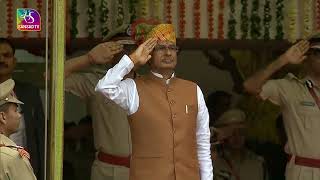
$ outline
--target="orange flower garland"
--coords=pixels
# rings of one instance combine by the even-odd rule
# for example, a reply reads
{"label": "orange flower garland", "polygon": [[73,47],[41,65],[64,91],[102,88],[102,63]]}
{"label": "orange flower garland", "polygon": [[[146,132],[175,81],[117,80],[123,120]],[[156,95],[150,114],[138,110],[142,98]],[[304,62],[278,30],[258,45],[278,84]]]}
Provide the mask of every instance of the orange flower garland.
{"label": "orange flower garland", "polygon": [[214,20],[213,15],[214,11],[213,13],[213,0],[209,0],[207,1],[208,5],[207,3],[208,19],[208,37],[209,39],[213,39],[214,23],[213,25]]}
{"label": "orange flower garland", "polygon": [[47,6],[48,10],[48,13],[45,15],[49,17],[47,18],[48,20],[48,30],[47,30],[49,35],[50,33],[51,35],[52,29],[51,31],[52,23],[52,18],[51,20],[52,16],[51,18],[52,12],[52,1],[48,1],[47,4],[48,8]]}
{"label": "orange flower garland", "polygon": [[[28,8],[28,0],[23,0],[22,5],[23,3],[23,8]],[[22,34],[23,34],[23,38],[27,38],[28,34],[28,31],[23,31]]]}
{"label": "orange flower garland", "polygon": [[224,7],[225,1],[223,0],[219,0],[219,5],[220,9],[219,7],[218,23],[218,39],[224,39],[224,14],[223,14],[225,6]]}
{"label": "orange flower garland", "polygon": [[[37,10],[41,16],[42,13],[42,0],[37,0]],[[41,31],[38,31],[37,34],[40,39],[41,36]],[[42,23],[41,24],[42,26]]]}
{"label": "orange flower garland", "polygon": [[320,0],[317,0],[316,3],[316,29],[319,30],[320,30]]}
{"label": "orange flower garland", "polygon": [[200,37],[200,0],[194,0],[194,34],[195,38],[199,39]]}
{"label": "orange flower garland", "polygon": [[180,14],[179,23],[179,34],[180,38],[184,38],[185,32],[185,22],[186,24],[185,17],[185,2],[184,0],[180,0],[179,3],[179,16]]}
{"label": "orange flower garland", "polygon": [[28,0],[23,0],[22,5],[23,3],[23,8],[28,8]]}
{"label": "orange flower garland", "polygon": [[172,0],[167,0],[166,5],[166,19],[167,23],[171,24],[172,22],[171,8]]}
{"label": "orange flower garland", "polygon": [[7,5],[6,3],[7,7],[7,31],[8,37],[12,37],[13,27],[13,2],[12,0],[7,0]]}

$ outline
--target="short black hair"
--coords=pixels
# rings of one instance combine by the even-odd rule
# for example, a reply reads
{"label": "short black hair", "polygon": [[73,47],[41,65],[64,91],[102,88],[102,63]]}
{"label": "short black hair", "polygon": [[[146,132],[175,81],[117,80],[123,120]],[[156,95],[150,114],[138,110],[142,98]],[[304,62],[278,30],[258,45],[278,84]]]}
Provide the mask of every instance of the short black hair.
{"label": "short black hair", "polygon": [[13,44],[9,39],[5,38],[0,38],[0,44],[7,44],[11,47],[13,54],[15,54],[15,50],[16,50],[14,45]]}

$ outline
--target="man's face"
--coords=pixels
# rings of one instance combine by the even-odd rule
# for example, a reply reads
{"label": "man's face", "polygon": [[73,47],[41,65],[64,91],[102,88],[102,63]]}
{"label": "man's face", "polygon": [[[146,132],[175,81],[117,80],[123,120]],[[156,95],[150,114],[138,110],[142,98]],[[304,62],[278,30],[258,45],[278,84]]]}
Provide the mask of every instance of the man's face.
{"label": "man's face", "polygon": [[7,44],[5,43],[0,43],[0,76],[4,76],[11,75],[13,72],[16,65],[16,60],[14,56],[12,48]]}
{"label": "man's face", "polygon": [[155,47],[152,54],[152,58],[150,62],[151,69],[174,69],[177,63],[177,47],[174,43],[167,41],[159,41],[157,45]]}
{"label": "man's face", "polygon": [[308,53],[308,57],[306,61],[307,63],[307,71],[310,71],[317,75],[320,75],[320,49],[313,49]]}
{"label": "man's face", "polygon": [[8,105],[8,109],[4,112],[0,112],[1,114],[1,115],[0,119],[5,121],[4,127],[5,126],[6,131],[10,133],[11,134],[16,132],[19,126],[20,121],[22,116],[18,107],[16,104],[11,103]]}

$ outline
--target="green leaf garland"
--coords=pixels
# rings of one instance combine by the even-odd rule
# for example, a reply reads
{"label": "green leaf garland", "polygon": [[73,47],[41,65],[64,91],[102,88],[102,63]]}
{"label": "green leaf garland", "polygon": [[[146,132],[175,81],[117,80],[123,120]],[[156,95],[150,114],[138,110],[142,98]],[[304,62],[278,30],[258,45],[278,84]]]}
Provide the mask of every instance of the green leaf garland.
{"label": "green leaf garland", "polygon": [[259,39],[261,35],[261,23],[260,25],[261,20],[259,16],[259,11],[258,13],[259,7],[259,0],[253,0],[252,3],[252,12],[250,20],[251,20],[251,26],[250,30],[251,38],[254,39]]}
{"label": "green leaf garland", "polygon": [[136,18],[137,20],[137,15],[136,14],[137,12],[135,8],[137,3],[138,3],[138,0],[129,0],[129,10],[131,17],[131,21],[129,22],[133,22]]}
{"label": "green leaf garland", "polygon": [[248,5],[248,1],[246,0],[241,0],[241,6],[242,4],[241,13],[241,25],[240,27],[242,32],[241,39],[247,39],[248,33],[248,24],[249,26],[248,20],[247,9]]}
{"label": "green leaf garland", "polygon": [[228,21],[228,35],[229,39],[233,40],[236,39],[236,30],[235,25],[236,27],[235,12],[235,0],[229,0],[230,13],[230,17]]}
{"label": "green leaf garland", "polygon": [[285,0],[277,0],[276,3],[276,33],[277,31],[276,36],[275,38],[278,39],[283,39],[284,36],[283,27],[282,23],[284,19],[283,13],[284,3],[283,5],[284,1]]}
{"label": "green leaf garland", "polygon": [[117,21],[116,19],[117,25],[118,27],[122,25],[124,21],[124,13],[123,4],[123,0],[118,0],[117,3],[118,8],[116,9],[118,9],[117,16]]}
{"label": "green leaf garland", "polygon": [[71,30],[70,28],[71,37],[72,39],[76,38],[76,37],[78,33],[77,25],[79,13],[77,11],[77,0],[72,0],[71,3],[70,13],[71,17]]}
{"label": "green leaf garland", "polygon": [[110,30],[109,31],[108,24],[108,12],[109,14],[108,5],[108,0],[101,0],[100,9],[100,15],[101,29],[101,33],[103,37],[107,36]]}
{"label": "green leaf garland", "polygon": [[265,40],[269,40],[270,38],[270,29],[271,25],[270,25],[272,18],[272,16],[270,14],[270,0],[265,0],[264,11],[263,19],[264,27],[263,25],[264,29],[264,33],[263,37]]}
{"label": "green leaf garland", "polygon": [[88,0],[88,7],[87,11],[88,19],[88,23],[87,28],[88,34],[90,38],[94,37],[95,29],[95,22],[96,12],[96,8],[95,4],[93,0]]}

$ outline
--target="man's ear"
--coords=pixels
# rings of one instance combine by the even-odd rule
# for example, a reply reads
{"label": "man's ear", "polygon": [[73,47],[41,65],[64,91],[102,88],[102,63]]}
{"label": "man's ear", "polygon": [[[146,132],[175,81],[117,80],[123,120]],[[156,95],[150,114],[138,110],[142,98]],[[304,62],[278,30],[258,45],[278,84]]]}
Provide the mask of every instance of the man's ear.
{"label": "man's ear", "polygon": [[0,124],[6,125],[4,124],[8,123],[6,121],[6,114],[4,112],[0,112]]}
{"label": "man's ear", "polygon": [[17,58],[15,57],[13,57],[13,61],[15,66],[16,66],[17,60]]}
{"label": "man's ear", "polygon": [[[13,57],[13,64],[12,62],[13,67],[12,71],[14,71],[14,70],[16,67],[17,62],[17,58],[15,57]],[[12,73],[13,73],[14,72],[12,72]]]}

